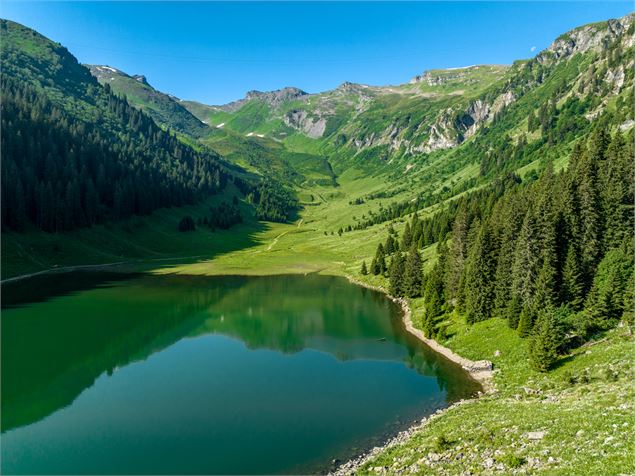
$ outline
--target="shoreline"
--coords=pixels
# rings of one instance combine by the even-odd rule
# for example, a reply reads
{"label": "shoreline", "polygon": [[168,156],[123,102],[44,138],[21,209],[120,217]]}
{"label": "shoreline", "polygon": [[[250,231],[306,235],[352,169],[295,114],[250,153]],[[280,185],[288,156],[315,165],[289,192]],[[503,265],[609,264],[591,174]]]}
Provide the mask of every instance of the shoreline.
{"label": "shoreline", "polygon": [[389,299],[401,306],[403,314],[402,319],[407,331],[433,350],[449,360],[461,366],[469,375],[474,380],[481,384],[485,393],[491,393],[494,391],[493,380],[493,367],[492,362],[485,360],[473,361],[463,357],[433,339],[427,338],[421,330],[415,327],[412,321],[412,312],[406,299],[392,296],[385,288],[368,284],[346,275],[349,282],[370,289],[384,293]]}
{"label": "shoreline", "polygon": [[485,360],[473,361],[460,356],[450,349],[432,339],[427,338],[420,329],[415,328],[412,321],[412,312],[406,299],[392,296],[384,287],[367,284],[348,275],[345,275],[349,282],[370,289],[383,293],[391,300],[402,307],[402,320],[407,331],[433,350],[449,360],[460,365],[472,379],[480,383],[484,391],[475,398],[460,400],[423,418],[387,440],[387,441],[360,454],[339,465],[335,470],[329,471],[328,476],[346,476],[357,474],[360,468],[384,450],[398,445],[407,441],[415,434],[424,428],[432,421],[443,415],[447,412],[459,406],[477,402],[483,394],[490,394],[494,391],[492,362]]}

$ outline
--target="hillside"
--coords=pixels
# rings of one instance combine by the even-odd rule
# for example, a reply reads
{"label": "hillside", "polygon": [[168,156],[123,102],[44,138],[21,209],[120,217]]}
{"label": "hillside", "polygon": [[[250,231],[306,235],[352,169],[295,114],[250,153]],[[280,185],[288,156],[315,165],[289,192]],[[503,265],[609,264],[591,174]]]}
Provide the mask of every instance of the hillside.
{"label": "hillside", "polygon": [[[400,86],[373,86],[345,83],[333,90],[312,95],[294,86],[270,92],[250,91],[244,99],[214,107],[171,97],[152,89],[143,78],[92,66],[102,85],[62,47],[19,25],[3,21],[3,160],[3,232],[2,278],[63,266],[115,263],[159,273],[204,274],[277,274],[317,272],[348,276],[366,285],[380,287],[410,306],[415,327],[466,358],[494,362],[493,393],[440,414],[395,442],[340,470],[379,474],[535,473],[554,474],[626,474],[632,470],[632,419],[633,185],[635,14],[623,18],[582,26],[560,36],[545,50],[509,66],[485,65],[425,72]],[[226,200],[240,209],[244,223],[220,232],[199,227],[190,233],[178,233],[176,225],[185,214],[200,224]],[[161,127],[179,130],[178,138]],[[107,175],[99,188],[101,167]],[[120,199],[134,190],[135,199]],[[135,204],[122,211],[122,202]]]}
{"label": "hillside", "polygon": [[181,133],[186,133],[195,137],[200,137],[209,133],[209,128],[180,104],[179,100],[156,90],[149,84],[144,76],[131,76],[111,66],[87,65],[91,73],[102,85],[108,84],[111,89],[119,94],[125,95],[130,102],[150,116],[158,124]]}
{"label": "hillside", "polygon": [[233,168],[211,151],[192,148],[157,126],[153,120],[98,83],[89,72],[66,49],[25,27],[9,21],[0,23],[3,38],[2,61],[2,146],[3,156],[2,179],[2,230],[22,231],[33,226],[47,232],[59,232],[127,218],[133,215],[146,215],[159,208],[195,203],[210,195],[223,192],[228,180],[234,178]]}

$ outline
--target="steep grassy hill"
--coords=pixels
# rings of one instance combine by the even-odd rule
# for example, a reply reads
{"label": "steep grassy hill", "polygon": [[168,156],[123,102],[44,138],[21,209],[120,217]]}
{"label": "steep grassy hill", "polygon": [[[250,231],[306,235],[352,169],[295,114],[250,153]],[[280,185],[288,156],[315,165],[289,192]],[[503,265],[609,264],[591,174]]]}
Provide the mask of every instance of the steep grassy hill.
{"label": "steep grassy hill", "polygon": [[87,65],[92,75],[96,77],[100,84],[108,84],[112,90],[127,97],[128,101],[145,112],[159,125],[170,128],[181,133],[186,133],[195,137],[200,137],[209,134],[209,128],[181,105],[178,99],[158,91],[149,85],[144,76],[131,76],[111,66]]}
{"label": "steep grassy hill", "polygon": [[[362,463],[361,472],[383,474],[515,474],[629,474],[633,467],[632,311],[632,215],[633,191],[632,148],[635,119],[633,112],[634,16],[583,26],[565,34],[533,58],[505,66],[474,66],[450,70],[430,70],[402,85],[377,87],[345,83],[333,91],[310,95],[296,88],[249,93],[245,99],[223,106],[207,106],[162,95],[141,79],[106,70],[100,84],[64,48],[19,25],[3,22],[2,82],[23,121],[33,109],[46,119],[62,117],[71,138],[73,124],[99,124],[99,142],[117,144],[117,178],[125,177],[127,160],[143,144],[161,156],[156,172],[170,184],[176,165],[189,175],[199,161],[212,161],[227,178],[226,186],[148,215],[136,213],[74,227],[44,230],[35,221],[3,235],[2,278],[63,266],[121,262],[133,269],[191,274],[262,274],[319,272],[345,275],[406,297],[416,326],[463,356],[495,363],[495,393],[452,409]],[[45,154],[23,166],[21,154],[6,160],[9,145],[32,151],[46,150],[47,142],[30,148],[8,140],[5,127],[16,126],[3,115],[3,225],[7,192],[17,196],[29,189],[31,168],[48,191],[48,169],[59,175],[60,206],[76,203],[72,179],[66,203],[67,177],[55,167],[48,168]],[[289,223],[264,223],[258,219],[272,193],[264,189],[243,190],[244,169],[265,180],[274,179],[293,189],[302,207]],[[178,222],[185,214],[197,221],[208,218],[210,208],[235,198],[245,220],[229,230],[213,231],[204,226],[186,234],[176,231]],[[164,133],[136,104],[163,126],[179,130],[179,140]],[[79,151],[69,163],[81,165],[93,166],[88,154]],[[79,146],[79,140],[61,140],[60,156]],[[43,96],[48,106],[28,109],[26,101]],[[27,95],[12,81],[22,77],[29,88]],[[39,202],[25,200],[25,213],[39,207]],[[110,207],[115,201],[105,192],[102,204]],[[399,283],[407,268],[419,270]],[[141,159],[131,161],[133,170],[144,165]]]}

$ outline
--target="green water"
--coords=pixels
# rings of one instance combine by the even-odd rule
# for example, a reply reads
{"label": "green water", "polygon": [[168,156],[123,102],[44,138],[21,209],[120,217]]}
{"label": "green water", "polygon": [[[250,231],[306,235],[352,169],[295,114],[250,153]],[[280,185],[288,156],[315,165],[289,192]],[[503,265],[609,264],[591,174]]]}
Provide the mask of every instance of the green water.
{"label": "green water", "polygon": [[458,399],[473,395],[479,388],[455,365],[443,359],[404,332],[398,307],[379,293],[352,285],[343,279],[316,275],[263,277],[121,276],[115,274],[76,273],[47,276],[2,287],[2,434],[1,439],[2,473],[86,474],[139,473],[201,474],[312,473],[328,470],[334,460],[344,460],[381,441],[414,421]]}

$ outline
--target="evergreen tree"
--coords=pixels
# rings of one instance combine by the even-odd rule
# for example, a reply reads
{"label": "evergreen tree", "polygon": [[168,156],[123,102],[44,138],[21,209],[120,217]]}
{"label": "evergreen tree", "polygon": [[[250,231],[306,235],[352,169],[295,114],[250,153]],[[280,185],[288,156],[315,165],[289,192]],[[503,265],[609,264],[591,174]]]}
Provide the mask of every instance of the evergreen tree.
{"label": "evergreen tree", "polygon": [[624,305],[627,301],[626,297],[629,293],[629,288],[634,286],[632,279],[633,275],[633,251],[628,239],[620,248],[616,248],[609,251],[599,265],[586,304],[590,320],[589,325],[590,329],[606,329],[620,320],[625,310]]}
{"label": "evergreen tree", "polygon": [[[598,156],[585,151],[582,155],[576,167],[576,176],[580,214],[580,233],[579,240],[580,246],[581,262],[586,282],[588,283],[595,269],[599,257],[601,242],[601,230],[600,203],[597,182],[597,164]],[[594,148],[597,155],[604,155],[601,149],[603,140],[599,139]]]}
{"label": "evergreen tree", "polygon": [[386,265],[385,261],[383,244],[379,243],[374,257],[371,263],[371,268],[370,270],[372,274],[377,275],[385,273],[386,269]]}
{"label": "evergreen tree", "polygon": [[523,309],[532,304],[534,295],[536,282],[540,268],[540,259],[539,234],[534,214],[532,210],[528,210],[525,215],[519,236],[517,241],[512,268],[512,297],[517,297]]}
{"label": "evergreen tree", "polygon": [[531,335],[533,329],[535,318],[535,307],[527,305],[522,307],[519,318],[517,331],[520,337],[527,337]]}
{"label": "evergreen tree", "polygon": [[406,251],[404,250],[408,250],[412,242],[412,236],[410,224],[409,222],[406,222],[402,238],[401,246],[401,250]]}
{"label": "evergreen tree", "polygon": [[386,241],[384,249],[386,255],[390,255],[394,252],[396,248],[395,241],[392,235],[390,234],[389,234]]}
{"label": "evergreen tree", "polygon": [[606,151],[606,160],[600,170],[599,178],[600,186],[600,198],[605,226],[603,235],[604,247],[608,249],[619,246],[624,238],[632,234],[633,226],[633,185],[635,181],[632,144],[628,147],[622,135],[618,130]]}
{"label": "evergreen tree", "polygon": [[465,292],[465,305],[466,315],[468,323],[484,320],[490,317],[493,306],[494,291],[493,284],[496,266],[493,247],[493,242],[488,223],[484,223],[477,235],[476,240],[473,245],[466,265],[464,286]]}
{"label": "evergreen tree", "polygon": [[365,260],[364,262],[363,260],[362,264],[361,269],[360,271],[362,275],[367,275],[368,273],[368,271]]}
{"label": "evergreen tree", "polygon": [[415,243],[413,243],[410,248],[405,264],[403,283],[403,290],[405,295],[412,298],[421,296],[422,278],[422,264],[420,255]]}
{"label": "evergreen tree", "polygon": [[542,372],[548,371],[558,358],[558,349],[563,340],[562,332],[553,311],[541,312],[536,324],[534,334],[530,343],[530,363],[535,370]]}
{"label": "evergreen tree", "polygon": [[562,277],[562,300],[570,306],[572,310],[577,311],[581,309],[583,302],[583,293],[584,289],[583,285],[579,259],[579,255],[574,241],[568,246]]}
{"label": "evergreen tree", "polygon": [[404,270],[405,266],[404,259],[401,253],[397,252],[392,258],[389,270],[389,286],[390,294],[397,297],[401,297],[404,296]]}

